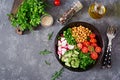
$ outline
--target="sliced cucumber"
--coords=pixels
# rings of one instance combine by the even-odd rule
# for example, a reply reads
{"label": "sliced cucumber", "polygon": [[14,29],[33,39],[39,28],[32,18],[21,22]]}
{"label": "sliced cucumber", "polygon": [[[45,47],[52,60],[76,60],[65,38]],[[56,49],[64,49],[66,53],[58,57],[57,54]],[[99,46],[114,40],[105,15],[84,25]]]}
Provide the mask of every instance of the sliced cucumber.
{"label": "sliced cucumber", "polygon": [[76,58],[77,59],[73,59],[71,62],[71,66],[74,68],[78,68],[79,66],[80,60]]}
{"label": "sliced cucumber", "polygon": [[79,54],[79,52],[75,50],[74,49],[74,54]]}
{"label": "sliced cucumber", "polygon": [[70,63],[66,62],[65,65],[69,67],[71,66]]}
{"label": "sliced cucumber", "polygon": [[65,63],[65,65],[69,67],[78,68],[80,63],[80,60],[78,56],[80,56],[78,54],[80,53],[76,50],[70,50],[66,52],[65,53],[62,57],[61,59],[63,63],[64,61]]}

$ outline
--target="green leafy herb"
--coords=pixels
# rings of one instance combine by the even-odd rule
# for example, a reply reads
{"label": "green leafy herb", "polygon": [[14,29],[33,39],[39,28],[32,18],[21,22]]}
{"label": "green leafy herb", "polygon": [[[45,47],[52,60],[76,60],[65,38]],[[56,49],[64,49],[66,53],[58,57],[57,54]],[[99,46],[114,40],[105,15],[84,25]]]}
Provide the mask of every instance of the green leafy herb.
{"label": "green leafy herb", "polygon": [[76,42],[72,35],[71,30],[71,28],[68,28],[67,30],[63,32],[63,34],[68,43],[68,44],[72,45],[76,45]]}
{"label": "green leafy herb", "polygon": [[51,40],[52,37],[54,32],[50,33],[48,35],[48,40]]}
{"label": "green leafy herb", "polygon": [[45,62],[47,65],[51,65],[51,63],[45,60]]}
{"label": "green leafy herb", "polygon": [[63,69],[65,68],[61,68],[60,70],[55,72],[52,76],[51,80],[55,80],[61,76],[63,72]]}
{"label": "green leafy herb", "polygon": [[90,57],[90,53],[85,54],[80,51],[80,55],[79,53],[80,59],[80,68],[85,69],[86,69],[86,67],[90,65],[95,63],[95,60],[91,59]]}
{"label": "green leafy herb", "polygon": [[45,4],[44,0],[24,0],[21,5],[20,5],[16,14],[14,15],[10,14],[12,15],[7,15],[10,17],[11,23],[14,27],[19,27],[22,31],[29,30],[31,31],[39,25],[41,21],[40,18],[42,15],[47,14],[45,11],[46,6],[46,2]]}
{"label": "green leafy herb", "polygon": [[52,52],[46,49],[44,51],[40,51],[39,55],[40,54],[45,55],[52,53]]}

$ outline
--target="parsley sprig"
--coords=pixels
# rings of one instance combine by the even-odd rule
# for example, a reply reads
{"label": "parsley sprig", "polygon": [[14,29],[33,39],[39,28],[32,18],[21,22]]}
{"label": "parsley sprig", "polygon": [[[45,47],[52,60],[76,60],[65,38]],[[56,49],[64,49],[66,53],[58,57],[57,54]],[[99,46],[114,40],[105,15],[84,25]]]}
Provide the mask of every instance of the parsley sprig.
{"label": "parsley sprig", "polygon": [[51,40],[52,37],[54,32],[52,32],[48,34],[48,40]]}
{"label": "parsley sprig", "polygon": [[41,16],[47,14],[45,10],[45,9],[47,5],[44,0],[24,0],[20,6],[19,5],[18,10],[16,14],[14,16],[13,14],[9,15],[10,17],[11,24],[15,27],[19,27],[21,31],[26,31],[27,30],[31,31],[35,28],[38,27],[39,23],[40,25],[41,19],[40,21]]}
{"label": "parsley sprig", "polygon": [[45,62],[47,65],[51,65],[51,63],[45,60]]}
{"label": "parsley sprig", "polygon": [[52,76],[51,80],[55,80],[61,76],[64,70],[64,68],[59,69],[61,70],[55,72]]}
{"label": "parsley sprig", "polygon": [[39,54],[44,55],[46,55],[52,53],[52,52],[46,49],[42,51],[41,50]]}

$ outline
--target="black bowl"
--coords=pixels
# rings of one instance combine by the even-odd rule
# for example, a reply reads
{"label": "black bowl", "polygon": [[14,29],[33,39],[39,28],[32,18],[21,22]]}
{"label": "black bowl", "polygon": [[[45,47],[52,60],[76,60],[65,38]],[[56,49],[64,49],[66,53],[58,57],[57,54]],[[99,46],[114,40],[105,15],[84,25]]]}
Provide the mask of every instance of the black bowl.
{"label": "black bowl", "polygon": [[96,34],[96,36],[98,47],[99,45],[102,49],[103,47],[103,41],[101,35],[97,29],[92,25],[88,23],[84,22],[73,22],[63,27],[58,33],[55,39],[55,55],[60,64],[64,67],[72,71],[80,72],[88,70],[94,67],[97,63],[100,58],[100,54],[99,57],[96,61],[95,64],[92,64],[88,66],[87,67],[85,70],[81,68],[75,68],[69,67],[64,64],[64,62],[62,62],[59,58],[58,53],[57,55],[58,48],[57,44],[58,46],[58,38],[60,35],[60,34],[64,33],[62,32],[68,28],[71,28],[75,26],[77,27],[81,25],[89,29]]}

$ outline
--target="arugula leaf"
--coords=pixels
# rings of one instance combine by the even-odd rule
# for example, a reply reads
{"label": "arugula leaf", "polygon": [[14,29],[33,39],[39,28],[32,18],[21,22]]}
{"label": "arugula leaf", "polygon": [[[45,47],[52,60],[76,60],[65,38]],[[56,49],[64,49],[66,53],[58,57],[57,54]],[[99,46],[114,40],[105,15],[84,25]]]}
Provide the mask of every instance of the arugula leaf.
{"label": "arugula leaf", "polygon": [[50,33],[48,35],[48,40],[51,40],[52,37],[54,32]]}
{"label": "arugula leaf", "polygon": [[64,68],[59,69],[61,70],[55,72],[52,76],[51,80],[55,80],[61,76],[64,70]]}
{"label": "arugula leaf", "polygon": [[44,55],[46,55],[52,53],[52,52],[46,49],[42,51],[41,50],[39,54]]}
{"label": "arugula leaf", "polygon": [[51,63],[45,60],[45,62],[47,65],[51,65]]}

